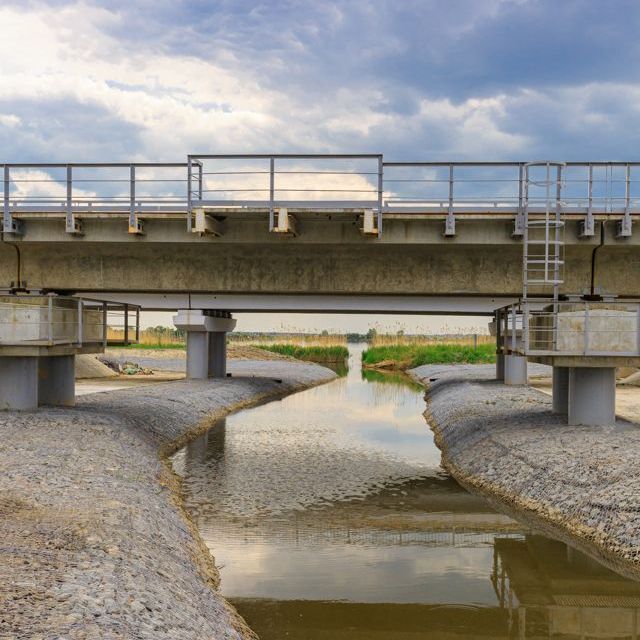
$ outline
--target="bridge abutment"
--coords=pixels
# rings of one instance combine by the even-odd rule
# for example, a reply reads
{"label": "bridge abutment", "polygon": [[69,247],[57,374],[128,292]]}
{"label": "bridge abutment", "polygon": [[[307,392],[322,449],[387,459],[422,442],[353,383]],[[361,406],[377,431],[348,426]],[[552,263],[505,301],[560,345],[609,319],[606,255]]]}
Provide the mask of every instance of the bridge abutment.
{"label": "bridge abutment", "polygon": [[235,328],[236,320],[232,319],[229,313],[186,309],[188,310],[178,310],[178,314],[173,318],[175,327],[186,332],[187,356],[187,378],[194,379],[221,378],[226,376],[226,335]]}

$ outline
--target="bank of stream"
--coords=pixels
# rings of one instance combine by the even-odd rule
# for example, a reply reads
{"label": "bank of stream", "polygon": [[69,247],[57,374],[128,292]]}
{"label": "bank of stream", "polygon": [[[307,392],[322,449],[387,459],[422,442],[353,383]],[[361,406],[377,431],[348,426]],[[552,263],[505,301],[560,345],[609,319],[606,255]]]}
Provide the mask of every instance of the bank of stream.
{"label": "bank of stream", "polygon": [[622,577],[564,544],[544,536],[495,511],[483,498],[463,490],[440,466],[440,455],[424,417],[424,389],[403,374],[361,370],[361,345],[351,345],[348,374],[322,386],[229,416],[172,457],[174,469],[182,476],[186,504],[221,573],[221,590],[263,640],[351,640],[451,638],[633,638],[640,630],[640,583]]}

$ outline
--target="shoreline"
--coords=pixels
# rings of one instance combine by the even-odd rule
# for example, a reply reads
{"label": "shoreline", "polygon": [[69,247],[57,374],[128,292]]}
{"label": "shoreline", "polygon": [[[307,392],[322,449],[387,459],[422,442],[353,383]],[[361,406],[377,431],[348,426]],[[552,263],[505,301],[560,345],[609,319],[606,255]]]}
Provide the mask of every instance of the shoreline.
{"label": "shoreline", "polygon": [[167,382],[81,396],[73,409],[43,408],[34,412],[0,412],[0,429],[5,437],[0,448],[0,577],[6,585],[0,593],[0,636],[92,638],[97,637],[130,638],[256,638],[254,634],[217,590],[220,579],[212,556],[184,508],[180,481],[167,457],[230,413],[333,380],[336,374],[321,366],[293,361],[246,361],[232,364],[235,377],[221,380]]}
{"label": "shoreline", "polygon": [[551,411],[551,398],[541,391],[528,387],[508,387],[494,380],[494,367],[481,365],[454,368],[430,365],[413,369],[410,374],[426,388],[427,408],[424,415],[434,434],[435,443],[441,451],[443,465],[464,488],[486,498],[493,506],[537,529],[575,547],[617,572],[634,579],[640,579],[640,504],[637,498],[637,488],[640,484],[640,426],[619,418],[615,426],[593,427],[570,427]]}

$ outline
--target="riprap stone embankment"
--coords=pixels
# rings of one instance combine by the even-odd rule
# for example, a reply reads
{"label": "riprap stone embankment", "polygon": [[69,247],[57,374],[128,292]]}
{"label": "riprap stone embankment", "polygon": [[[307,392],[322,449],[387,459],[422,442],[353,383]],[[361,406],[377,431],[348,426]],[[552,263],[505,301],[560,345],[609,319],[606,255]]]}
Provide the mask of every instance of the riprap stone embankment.
{"label": "riprap stone embankment", "polygon": [[492,379],[495,373],[493,365],[433,366],[415,368],[411,373],[426,384],[428,405],[426,415],[442,453],[445,466],[462,484],[487,496],[520,519],[591,554],[618,571],[635,578],[640,577],[640,426],[622,419],[612,426],[585,427],[567,426],[565,418],[552,414],[550,396],[529,387],[509,387]]}
{"label": "riprap stone embankment", "polygon": [[178,483],[165,457],[211,425],[212,420],[240,407],[284,395],[334,378],[333,372],[317,365],[292,362],[253,362],[231,363],[234,379],[172,382],[82,396],[74,409],[43,409],[33,412],[0,412],[0,638],[113,638],[166,640],[187,639],[242,639],[255,637],[217,590],[218,574],[212,559],[181,506]]}

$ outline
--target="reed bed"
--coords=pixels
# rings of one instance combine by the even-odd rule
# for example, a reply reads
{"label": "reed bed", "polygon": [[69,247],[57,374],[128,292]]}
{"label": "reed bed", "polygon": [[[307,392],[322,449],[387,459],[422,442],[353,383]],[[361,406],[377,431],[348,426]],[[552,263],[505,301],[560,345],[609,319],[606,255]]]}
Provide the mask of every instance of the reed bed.
{"label": "reed bed", "polygon": [[435,343],[416,342],[409,344],[394,344],[373,346],[363,352],[362,361],[364,366],[395,369],[409,369],[426,364],[487,363],[495,362],[495,341],[476,344],[477,345],[453,342],[449,343]]}
{"label": "reed bed", "polygon": [[301,360],[310,361],[321,363],[335,363],[344,362],[348,357],[348,350],[346,346],[342,345],[305,345],[285,343],[274,343],[270,344],[255,344],[255,346],[261,349],[288,356]]}

